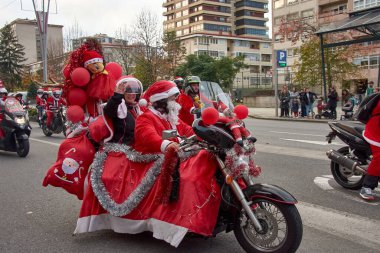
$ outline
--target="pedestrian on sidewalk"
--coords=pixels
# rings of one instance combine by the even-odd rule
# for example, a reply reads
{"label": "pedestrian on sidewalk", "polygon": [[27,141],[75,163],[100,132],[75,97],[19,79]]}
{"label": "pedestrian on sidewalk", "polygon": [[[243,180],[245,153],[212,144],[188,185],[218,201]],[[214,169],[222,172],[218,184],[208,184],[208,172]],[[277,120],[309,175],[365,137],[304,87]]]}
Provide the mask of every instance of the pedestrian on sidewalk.
{"label": "pedestrian on sidewalk", "polygon": [[337,118],[337,113],[336,109],[337,107],[337,103],[339,99],[339,98],[334,86],[331,86],[329,89],[328,100],[327,107],[331,112],[333,120]]}
{"label": "pedestrian on sidewalk", "polygon": [[289,117],[289,107],[290,97],[290,93],[288,90],[288,86],[286,85],[284,85],[280,93],[279,94],[280,106],[281,112],[280,117]]}
{"label": "pedestrian on sidewalk", "polygon": [[368,84],[368,86],[366,90],[366,97],[369,96],[374,93],[374,87],[373,89],[374,82],[372,81],[371,80]]}
{"label": "pedestrian on sidewalk", "polygon": [[291,104],[292,102],[291,108],[291,112],[292,110],[293,116],[294,118],[298,118],[299,116],[299,112],[300,102],[298,98],[293,98]]}

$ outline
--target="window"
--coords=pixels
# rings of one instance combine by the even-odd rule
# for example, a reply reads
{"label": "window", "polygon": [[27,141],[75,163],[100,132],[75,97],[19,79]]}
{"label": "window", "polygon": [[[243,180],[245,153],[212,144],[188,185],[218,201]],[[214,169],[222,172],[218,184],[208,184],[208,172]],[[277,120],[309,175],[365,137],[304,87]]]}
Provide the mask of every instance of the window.
{"label": "window", "polygon": [[287,0],[287,5],[293,5],[298,3],[298,0]]}
{"label": "window", "polygon": [[280,25],[284,17],[277,17],[275,18],[274,19],[274,25]]}
{"label": "window", "polygon": [[264,49],[265,48],[270,48],[270,43],[262,43]]}
{"label": "window", "polygon": [[354,5],[353,3],[354,10],[366,9],[369,8],[373,7],[378,6],[380,5],[380,0],[354,0]]}
{"label": "window", "polygon": [[262,26],[266,27],[265,26],[266,21],[251,19],[240,19],[235,22],[236,26],[245,25],[258,26]]}
{"label": "window", "polygon": [[292,57],[293,55],[293,49],[287,49],[287,55],[288,57]]}
{"label": "window", "polygon": [[237,35],[243,35],[245,34],[256,35],[268,37],[268,31],[266,30],[250,28],[240,28],[242,29],[237,29],[236,32]]}
{"label": "window", "polygon": [[204,25],[204,29],[206,30],[213,31],[220,31],[227,32],[231,31],[231,27],[227,26],[219,25],[209,24],[205,23]]}
{"label": "window", "polygon": [[372,55],[371,57],[370,55],[369,62],[370,68],[378,68],[379,55]]}
{"label": "window", "polygon": [[290,21],[298,19],[299,15],[299,13],[297,12],[289,14],[287,16],[287,21]]}
{"label": "window", "polygon": [[310,18],[314,16],[314,10],[312,9],[308,10],[306,10],[301,12],[301,17],[304,18]]}
{"label": "window", "polygon": [[275,36],[275,42],[281,42],[283,40],[283,36],[279,34],[278,34],[276,35]]}
{"label": "window", "polygon": [[275,0],[274,3],[274,9],[278,9],[279,8],[284,7],[284,0]]}

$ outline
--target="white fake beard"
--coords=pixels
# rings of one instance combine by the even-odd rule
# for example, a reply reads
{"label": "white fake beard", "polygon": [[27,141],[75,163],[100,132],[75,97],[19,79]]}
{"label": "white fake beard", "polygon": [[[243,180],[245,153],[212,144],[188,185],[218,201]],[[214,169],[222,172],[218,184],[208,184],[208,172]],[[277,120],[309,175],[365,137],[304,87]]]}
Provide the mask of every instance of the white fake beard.
{"label": "white fake beard", "polygon": [[181,105],[174,101],[169,101],[167,105],[168,113],[168,121],[173,124],[176,125],[178,125],[179,118],[178,116],[180,108],[181,110]]}

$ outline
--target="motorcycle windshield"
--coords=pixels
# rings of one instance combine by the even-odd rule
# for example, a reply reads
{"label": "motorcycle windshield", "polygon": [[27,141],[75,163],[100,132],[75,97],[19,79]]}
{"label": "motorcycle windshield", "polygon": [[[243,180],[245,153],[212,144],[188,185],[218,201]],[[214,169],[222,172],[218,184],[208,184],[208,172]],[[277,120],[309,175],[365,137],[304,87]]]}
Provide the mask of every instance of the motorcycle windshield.
{"label": "motorcycle windshield", "polygon": [[234,109],[233,108],[233,104],[229,94],[225,93],[219,85],[219,84],[214,82],[202,81],[200,84],[200,100],[202,104],[202,109],[208,108],[209,107],[213,107],[216,109],[223,103],[226,107]]}
{"label": "motorcycle windshield", "polygon": [[5,102],[5,111],[12,114],[24,114],[24,110],[22,106],[17,99],[10,97],[11,98],[7,98]]}

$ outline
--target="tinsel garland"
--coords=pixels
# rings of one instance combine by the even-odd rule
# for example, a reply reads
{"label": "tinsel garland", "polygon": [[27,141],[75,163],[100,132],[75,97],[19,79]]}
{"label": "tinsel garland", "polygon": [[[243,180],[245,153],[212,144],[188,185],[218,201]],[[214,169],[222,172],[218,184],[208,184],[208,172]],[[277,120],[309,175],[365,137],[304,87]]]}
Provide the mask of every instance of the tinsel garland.
{"label": "tinsel garland", "polygon": [[[101,151],[97,152],[94,159],[90,178],[93,191],[102,207],[111,214],[119,217],[127,215],[135,209],[146,195],[152,187],[161,171],[164,158],[164,154],[146,154],[144,155],[134,150],[130,147],[126,145],[114,143],[106,143]],[[120,204],[116,203],[110,196],[101,178],[103,173],[104,165],[108,152],[119,152],[124,153],[127,158],[131,161],[141,163],[147,163],[155,161],[144,177],[141,182],[124,202]],[[181,160],[186,159],[197,153],[194,152],[180,152],[179,156]]]}
{"label": "tinsel garland", "polygon": [[250,175],[255,177],[259,176],[261,172],[261,168],[255,165],[253,157],[256,151],[253,143],[248,140],[244,140],[244,148],[237,144],[232,148],[226,152],[225,165],[230,171],[231,176],[236,179],[236,178],[240,178],[246,175]]}

